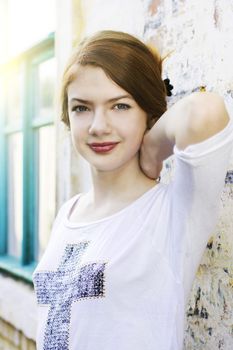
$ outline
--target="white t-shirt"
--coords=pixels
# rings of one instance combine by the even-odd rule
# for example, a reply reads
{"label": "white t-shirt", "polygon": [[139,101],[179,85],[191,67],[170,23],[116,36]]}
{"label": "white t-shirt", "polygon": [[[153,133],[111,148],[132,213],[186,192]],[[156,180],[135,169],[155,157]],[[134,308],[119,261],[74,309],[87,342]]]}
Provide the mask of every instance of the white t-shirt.
{"label": "white t-shirt", "polygon": [[37,350],[181,350],[183,344],[185,308],[196,272],[207,243],[217,223],[220,206],[220,198],[233,147],[233,124],[232,119],[223,131],[204,141],[181,150],[174,146],[175,166],[174,178],[169,184],[159,183],[127,207],[112,215],[90,223],[72,223],[68,218],[73,205],[78,201],[80,194],[73,197],[62,206],[54,223],[51,238],[46,251],[36,269],[33,276],[38,304],[38,323]]}

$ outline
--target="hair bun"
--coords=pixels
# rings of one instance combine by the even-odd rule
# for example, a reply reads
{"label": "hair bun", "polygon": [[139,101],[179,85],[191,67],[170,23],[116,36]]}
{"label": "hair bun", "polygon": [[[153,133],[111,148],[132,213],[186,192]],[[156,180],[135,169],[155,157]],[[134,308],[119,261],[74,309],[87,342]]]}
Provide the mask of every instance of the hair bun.
{"label": "hair bun", "polygon": [[171,96],[172,94],[171,90],[173,89],[173,85],[170,84],[170,80],[171,79],[167,78],[162,81],[164,81],[167,93],[167,96]]}

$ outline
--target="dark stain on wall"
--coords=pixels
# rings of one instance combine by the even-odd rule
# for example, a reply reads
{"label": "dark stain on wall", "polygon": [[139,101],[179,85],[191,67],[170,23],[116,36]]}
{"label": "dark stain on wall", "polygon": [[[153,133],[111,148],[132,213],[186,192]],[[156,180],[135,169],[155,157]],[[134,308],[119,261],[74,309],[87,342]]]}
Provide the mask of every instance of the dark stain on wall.
{"label": "dark stain on wall", "polygon": [[227,173],[225,179],[225,184],[233,184],[233,170],[229,170],[231,171],[227,171]]}

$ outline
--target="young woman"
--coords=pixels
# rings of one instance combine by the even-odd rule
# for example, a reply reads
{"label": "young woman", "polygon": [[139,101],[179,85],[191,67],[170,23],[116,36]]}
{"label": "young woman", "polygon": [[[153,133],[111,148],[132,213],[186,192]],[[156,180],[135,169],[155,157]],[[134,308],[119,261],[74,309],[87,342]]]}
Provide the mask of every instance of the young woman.
{"label": "young woman", "polygon": [[[90,163],[92,178],[92,185],[88,192],[77,194],[62,206],[55,220],[49,245],[34,274],[34,282],[39,309],[37,346],[38,350],[58,349],[64,350],[182,350],[185,309],[194,277],[207,242],[215,227],[218,217],[220,197],[233,145],[233,126],[228,114],[228,104],[216,93],[194,93],[180,100],[167,110],[166,105],[166,86],[162,78],[162,61],[158,54],[135,37],[126,33],[104,30],[84,39],[73,54],[64,73],[62,92],[62,120],[69,127],[74,149]],[[158,181],[163,161],[174,152],[175,170],[174,178],[168,185]]]}

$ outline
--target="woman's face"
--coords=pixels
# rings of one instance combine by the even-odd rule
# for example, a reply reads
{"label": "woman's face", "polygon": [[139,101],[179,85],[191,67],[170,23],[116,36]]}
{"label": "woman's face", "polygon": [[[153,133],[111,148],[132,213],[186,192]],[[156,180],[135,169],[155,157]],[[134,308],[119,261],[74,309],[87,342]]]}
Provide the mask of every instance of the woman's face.
{"label": "woman's face", "polygon": [[141,109],[132,96],[110,79],[101,68],[91,66],[79,67],[77,76],[68,87],[67,93],[71,135],[74,147],[89,163],[94,168],[99,171],[112,171],[128,165],[133,162],[138,162],[138,153],[146,128],[147,117],[146,112]]}

